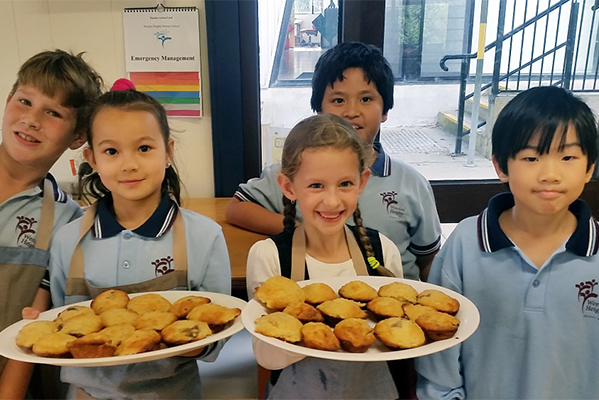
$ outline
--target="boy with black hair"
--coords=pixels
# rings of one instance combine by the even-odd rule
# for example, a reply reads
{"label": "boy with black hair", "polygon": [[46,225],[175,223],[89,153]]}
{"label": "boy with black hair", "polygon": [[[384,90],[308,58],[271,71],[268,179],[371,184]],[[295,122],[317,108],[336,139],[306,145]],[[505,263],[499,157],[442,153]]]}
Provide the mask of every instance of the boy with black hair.
{"label": "boy with black hair", "polygon": [[[360,198],[360,207],[365,226],[378,230],[391,239],[400,250],[405,276],[412,279],[426,279],[433,258],[439,248],[441,231],[432,190],[428,181],[411,166],[390,158],[384,151],[378,139],[381,123],[386,121],[388,112],[393,106],[394,79],[391,67],[379,49],[374,46],[355,42],[338,44],[320,57],[316,65],[312,82],[311,106],[314,111],[339,115],[351,123],[370,150],[369,165],[372,172],[370,180]],[[283,196],[276,179],[280,171],[280,163],[264,168],[260,178],[255,178],[240,186],[227,207],[226,217],[229,222],[247,229],[272,235],[283,231]]]}
{"label": "boy with black hair", "polygon": [[[28,59],[19,69],[16,81],[7,99],[2,124],[2,142],[0,146],[0,260],[0,330],[19,320],[23,308],[30,306],[42,311],[49,307],[50,299],[47,270],[49,255],[48,250],[52,235],[62,226],[82,215],[80,207],[59,188],[49,170],[67,148],[76,149],[85,143],[86,137],[85,130],[88,105],[101,94],[102,81],[98,74],[79,56],[59,50],[41,52]],[[0,398],[23,398],[31,372],[31,365],[0,358]]]}
{"label": "boy with black hair", "polygon": [[478,217],[471,217],[459,223],[434,261],[429,278],[430,282],[450,288],[472,300],[480,311],[480,327],[470,338],[461,344],[440,353],[416,359],[419,399],[500,399],[585,399],[596,398],[599,392],[596,366],[599,355],[599,305],[595,286],[599,283],[598,225],[586,204],[578,198],[592,175],[597,157],[597,126],[593,113],[585,103],[563,89],[554,87],[537,87],[518,94],[499,114],[492,133],[493,162],[500,180],[508,184],[510,191],[493,197],[488,206]]}

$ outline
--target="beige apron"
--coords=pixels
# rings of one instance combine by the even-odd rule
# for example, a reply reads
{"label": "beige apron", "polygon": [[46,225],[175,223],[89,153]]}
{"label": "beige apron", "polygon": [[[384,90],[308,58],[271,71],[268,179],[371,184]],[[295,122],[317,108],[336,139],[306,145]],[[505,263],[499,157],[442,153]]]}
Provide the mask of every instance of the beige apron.
{"label": "beige apron", "polygon": [[[0,331],[17,321],[21,319],[22,308],[31,306],[44,275],[49,262],[49,253],[48,248],[52,233],[54,218],[54,195],[51,181],[44,179],[43,196],[39,227],[34,248],[6,247],[0,247],[0,251],[3,255],[3,261],[0,265],[0,304],[2,309],[0,313]],[[7,361],[4,357],[0,357],[0,375]]]}
{"label": "beige apron", "polygon": [[[165,275],[143,282],[133,284],[110,287],[122,290],[128,293],[137,293],[151,291],[164,291],[173,289],[177,287],[187,287],[187,259],[186,242],[183,218],[179,209],[173,225],[173,256],[175,264],[175,270]],[[75,295],[82,295],[92,298],[109,288],[97,287],[89,283],[84,277],[84,256],[81,247],[81,241],[93,225],[96,214],[97,202],[88,208],[82,219],[78,241],[70,262],[69,273],[66,284],[65,293],[66,296]],[[76,399],[92,399],[89,395],[81,389],[77,387],[76,392]]]}
{"label": "beige apron", "polygon": [[[303,224],[300,224],[294,231],[292,242],[292,254],[291,279],[295,281],[301,281],[305,280],[305,268],[306,263],[305,258],[306,254],[305,237],[305,230]],[[354,236],[347,226],[345,226],[345,235],[349,250],[354,266],[354,268],[358,276],[366,276],[369,274],[361,251]]]}
{"label": "beige apron", "polygon": [[[111,287],[125,291],[127,293],[137,293],[149,291],[164,291],[173,289],[177,287],[187,287],[187,259],[186,242],[183,218],[179,209],[173,225],[173,256],[175,264],[175,270],[162,276],[143,282],[133,284]],[[84,277],[84,259],[83,252],[81,248],[81,240],[91,228],[93,226],[96,213],[97,203],[94,203],[85,213],[82,219],[78,241],[70,262],[69,273],[66,283],[65,296],[76,295],[80,295],[87,296],[91,298],[95,297],[107,288],[93,286]]]}

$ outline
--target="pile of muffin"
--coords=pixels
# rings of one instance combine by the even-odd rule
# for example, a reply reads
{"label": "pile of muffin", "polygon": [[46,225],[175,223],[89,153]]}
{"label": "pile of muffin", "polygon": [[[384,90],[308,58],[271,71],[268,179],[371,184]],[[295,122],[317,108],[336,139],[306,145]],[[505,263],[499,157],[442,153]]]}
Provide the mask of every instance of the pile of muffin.
{"label": "pile of muffin", "polygon": [[[377,290],[361,280],[353,280],[342,286],[337,293],[325,283],[311,283],[301,288],[296,282],[281,276],[268,278],[255,292],[256,299],[268,309],[269,313],[255,320],[255,332],[291,343],[304,345],[309,348],[332,351],[343,350],[354,353],[366,352],[377,338],[391,350],[407,349],[422,346],[428,342],[451,338],[458,329],[460,321],[455,316],[461,306],[457,300],[438,290],[426,290],[419,293],[410,285],[397,281],[382,286]],[[368,317],[377,322],[373,329],[367,321]]]}
{"label": "pile of muffin", "polygon": [[115,289],[109,289],[98,295],[91,303],[90,307],[75,305],[68,307],[59,314],[54,321],[34,321],[24,326],[17,335],[17,345],[23,348],[31,349],[34,354],[45,357],[55,357],[92,358],[131,355],[158,349],[197,341],[223,329],[241,314],[241,310],[237,308],[228,308],[211,302],[209,298],[193,295],[185,296],[172,303],[162,296],[154,293],[145,294],[130,298],[125,292]]}

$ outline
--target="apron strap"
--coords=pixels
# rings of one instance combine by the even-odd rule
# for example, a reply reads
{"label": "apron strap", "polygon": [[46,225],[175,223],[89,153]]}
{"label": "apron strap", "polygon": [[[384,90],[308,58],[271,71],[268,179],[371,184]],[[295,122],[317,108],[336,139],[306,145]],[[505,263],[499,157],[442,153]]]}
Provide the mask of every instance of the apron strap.
{"label": "apron strap", "polygon": [[[300,281],[305,280],[305,272],[306,264],[305,257],[306,253],[305,238],[305,230],[303,224],[300,224],[294,231],[292,242],[292,254],[291,279],[295,281]],[[368,276],[368,271],[361,251],[354,236],[347,226],[345,226],[344,232],[356,274],[359,276]]]}
{"label": "apron strap", "polygon": [[83,278],[84,257],[81,247],[81,241],[94,224],[97,207],[97,202],[95,202],[86,210],[82,218],[82,220],[76,246],[70,262],[69,273],[68,278]]}
{"label": "apron strap", "polygon": [[[176,269],[172,272],[150,281],[128,285],[118,286],[123,290],[130,293],[152,290],[169,290],[175,287],[187,285],[187,249],[184,223],[181,210],[177,208],[177,214],[172,226],[173,232],[173,256]],[[96,288],[84,279],[84,257],[81,245],[81,241],[94,224],[97,206],[97,202],[89,207],[82,218],[79,236],[70,264],[65,291],[65,295],[85,295],[93,297],[102,292],[105,288]]]}
{"label": "apron strap", "polygon": [[43,195],[41,213],[38,233],[37,234],[35,248],[46,250],[48,249],[52,233],[54,218],[54,192],[52,184],[49,179],[44,179]]}
{"label": "apron strap", "polygon": [[347,226],[344,226],[345,230],[345,235],[354,267],[358,276],[369,276],[368,271],[364,259],[364,257],[353,234]]}
{"label": "apron strap", "polygon": [[173,224],[173,254],[175,265],[175,271],[187,271],[187,251],[185,230],[183,218],[181,209],[177,207],[177,215]]}
{"label": "apron strap", "polygon": [[291,274],[290,278],[294,281],[301,281],[305,280],[305,270],[306,266],[305,257],[306,253],[305,238],[305,233],[304,224],[299,224],[301,225],[297,226],[293,234],[292,243],[292,253]]}

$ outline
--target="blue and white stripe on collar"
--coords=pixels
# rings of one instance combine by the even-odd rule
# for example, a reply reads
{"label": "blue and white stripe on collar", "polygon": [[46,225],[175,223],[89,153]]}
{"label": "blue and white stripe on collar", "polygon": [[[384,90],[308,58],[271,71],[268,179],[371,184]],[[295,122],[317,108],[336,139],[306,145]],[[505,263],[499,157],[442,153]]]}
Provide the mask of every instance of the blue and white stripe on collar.
{"label": "blue and white stripe on collar", "polygon": [[[163,198],[154,212],[147,221],[139,227],[133,230],[133,232],[142,236],[150,238],[154,237],[158,237],[166,233],[172,227],[178,211],[178,205],[166,194]],[[107,238],[115,236],[126,229],[119,224],[115,217],[113,209],[113,201],[111,193],[98,200],[98,206],[92,229],[92,236],[98,239]]]}
{"label": "blue and white stripe on collar", "polygon": [[391,174],[391,159],[385,152],[382,145],[378,140],[373,143],[374,150],[378,153],[377,157],[374,162],[370,168],[377,176],[386,177]]}
{"label": "blue and white stripe on collar", "polygon": [[[514,206],[514,201],[512,193],[503,193],[495,196],[490,200],[487,208],[479,214],[477,226],[478,230],[478,238],[480,247],[483,252],[492,252],[500,250],[504,248],[514,246],[514,244],[505,234],[501,229],[499,222],[499,216],[506,210]],[[599,226],[598,222],[594,219],[586,203],[582,200],[578,199],[569,206],[569,209],[577,219],[578,223],[573,233],[566,243],[566,250],[582,257],[587,257],[595,255],[599,252],[599,243],[598,238]]]}
{"label": "blue and white stripe on collar", "polygon": [[[62,203],[66,203],[68,198],[68,196],[58,185],[55,178],[54,178],[52,174],[48,173],[44,179],[48,179],[51,183],[53,190],[54,198],[55,202]],[[39,196],[43,196],[43,181],[44,183],[43,179],[40,185],[41,192]]]}

